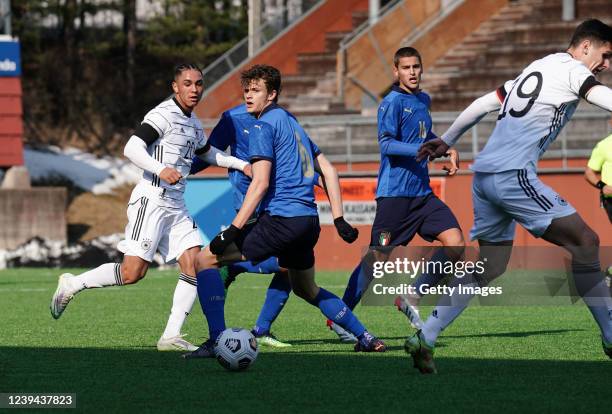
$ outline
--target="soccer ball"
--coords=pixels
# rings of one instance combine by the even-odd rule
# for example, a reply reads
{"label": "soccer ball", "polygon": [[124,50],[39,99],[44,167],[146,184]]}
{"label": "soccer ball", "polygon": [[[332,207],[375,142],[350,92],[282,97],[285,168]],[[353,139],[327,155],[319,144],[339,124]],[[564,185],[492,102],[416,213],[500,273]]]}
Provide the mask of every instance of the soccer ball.
{"label": "soccer ball", "polygon": [[239,371],[247,369],[255,360],[258,354],[258,349],[257,342],[252,333],[245,329],[239,328],[228,328],[221,333],[216,340],[214,349],[217,360],[224,368],[233,371]]}

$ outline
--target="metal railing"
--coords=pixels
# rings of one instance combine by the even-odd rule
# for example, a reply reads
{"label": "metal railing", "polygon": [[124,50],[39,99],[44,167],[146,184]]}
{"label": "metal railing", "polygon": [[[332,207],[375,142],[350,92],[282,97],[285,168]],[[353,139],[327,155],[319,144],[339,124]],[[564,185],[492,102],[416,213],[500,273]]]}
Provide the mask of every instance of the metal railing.
{"label": "metal railing", "polygon": [[[348,49],[358,40],[364,36],[369,36],[375,50],[379,52],[379,58],[384,60],[373,30],[376,24],[372,25],[367,20],[343,39],[340,43],[338,52],[339,54],[338,88],[337,93],[340,98],[344,99],[344,92],[346,81],[349,81],[357,87],[376,104],[379,100],[375,91],[371,91],[365,84],[355,77],[347,73],[347,57]],[[443,7],[441,6],[438,11],[430,16],[418,26],[414,27],[407,37],[400,43],[403,45],[413,44],[417,39],[425,34],[456,8],[466,0],[453,0]],[[378,21],[380,23],[384,16],[401,8],[405,17],[407,25],[414,26],[414,22],[410,19],[410,12],[406,7],[406,3],[402,0],[392,0],[380,10]],[[383,63],[388,64],[385,60]]]}
{"label": "metal railing", "polygon": [[[339,44],[338,53],[339,60],[338,75],[338,80],[337,95],[344,101],[344,87],[347,76],[347,49],[356,41],[364,35],[369,34],[374,26],[388,13],[393,11],[398,7],[402,6],[403,0],[392,0],[380,9],[375,23],[373,25],[369,19],[365,21],[343,38]],[[377,95],[363,86],[358,80],[348,77],[355,84],[369,97],[375,101],[377,101]]]}
{"label": "metal railing", "polygon": [[[204,96],[208,95],[215,87],[219,83],[228,77],[250,57],[249,54],[248,35],[210,64],[203,70],[203,74],[207,87]],[[266,23],[262,25],[259,31],[259,36],[261,43],[255,54],[260,52],[268,46],[271,42],[280,37],[296,24],[300,22],[325,2],[325,0],[304,0],[302,4],[301,14],[296,18],[292,20],[283,17]],[[277,16],[285,16],[288,10],[285,6],[277,12]]]}
{"label": "metal railing", "polygon": [[[375,117],[367,117],[352,115],[338,115],[334,116],[301,117],[299,121],[306,131],[331,161],[347,165],[348,175],[364,173],[355,171],[352,164],[366,162],[378,162],[380,158],[377,137],[377,121]],[[573,158],[582,158],[589,157],[595,144],[612,132],[609,113],[588,107],[579,109],[557,138],[550,146],[542,158],[561,160],[561,167],[555,169],[568,172],[573,170],[568,161]],[[463,160],[468,162],[473,159],[484,146],[495,125],[497,115],[489,114],[462,137],[456,146]],[[445,131],[457,117],[457,112],[434,112],[432,115],[434,130],[439,134]],[[217,121],[207,119],[204,123],[206,129],[211,130]],[[464,161],[463,171],[467,171],[467,165]]]}
{"label": "metal railing", "polygon": [[[355,40],[363,35],[375,25],[371,24],[369,19],[362,23],[350,33],[343,38],[339,44],[339,50],[345,49],[355,42]],[[380,8],[377,17],[377,21],[386,14],[397,7],[402,0],[391,0],[384,6]]]}

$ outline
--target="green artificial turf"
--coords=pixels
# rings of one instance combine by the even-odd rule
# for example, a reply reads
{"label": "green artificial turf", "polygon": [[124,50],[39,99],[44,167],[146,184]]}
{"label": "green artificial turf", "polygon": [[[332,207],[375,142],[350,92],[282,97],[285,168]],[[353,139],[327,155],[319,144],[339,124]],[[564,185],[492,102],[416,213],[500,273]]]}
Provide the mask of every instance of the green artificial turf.
{"label": "green artificial turf", "polygon": [[[424,376],[412,368],[412,360],[402,351],[405,337],[413,332],[403,315],[390,306],[359,306],[355,312],[370,331],[386,341],[389,349],[385,354],[354,354],[352,346],[339,343],[318,310],[292,295],[272,330],[281,339],[294,345],[286,349],[260,348],[258,359],[248,371],[236,373],[226,371],[214,360],[183,360],[178,352],[157,352],[155,345],[166,323],[178,272],[151,270],[143,281],[133,286],[92,290],[79,293],[59,321],[51,318],[49,304],[60,271],[53,269],[18,269],[0,271],[0,301],[4,313],[0,325],[0,392],[64,392],[77,394],[77,411],[98,412],[373,412],[510,411],[602,411],[610,409],[610,383],[612,363],[602,352],[597,328],[585,306],[483,306],[469,308],[440,338],[435,354],[439,375]],[[225,311],[228,326],[251,328],[256,319],[271,277],[259,275],[242,275],[230,289]],[[197,302],[183,329],[193,343],[203,342],[208,331]],[[347,272],[321,272],[317,276],[318,283],[341,296],[348,277]]]}

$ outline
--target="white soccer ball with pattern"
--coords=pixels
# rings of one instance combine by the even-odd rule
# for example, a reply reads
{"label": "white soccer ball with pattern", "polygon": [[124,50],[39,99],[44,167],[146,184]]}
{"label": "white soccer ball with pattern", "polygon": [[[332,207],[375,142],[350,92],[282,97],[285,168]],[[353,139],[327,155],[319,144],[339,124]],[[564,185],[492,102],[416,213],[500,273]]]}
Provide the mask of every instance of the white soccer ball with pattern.
{"label": "white soccer ball with pattern", "polygon": [[258,348],[256,339],[250,331],[240,328],[228,328],[220,334],[215,343],[215,352],[218,362],[225,368],[232,371],[239,371],[247,369],[255,360],[258,354]]}

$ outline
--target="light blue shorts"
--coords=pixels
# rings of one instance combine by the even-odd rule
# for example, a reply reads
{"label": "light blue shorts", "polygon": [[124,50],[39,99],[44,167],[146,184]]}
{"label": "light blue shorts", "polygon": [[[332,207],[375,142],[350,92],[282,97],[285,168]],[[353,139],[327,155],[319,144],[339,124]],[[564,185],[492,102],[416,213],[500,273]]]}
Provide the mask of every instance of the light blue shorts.
{"label": "light blue shorts", "polygon": [[513,170],[497,173],[489,173],[475,172],[473,182],[474,226],[469,234],[472,240],[480,239],[486,241],[495,242],[514,239],[516,221],[536,237],[541,237],[554,219],[574,214],[576,211],[569,203],[550,187],[541,182],[534,171],[524,169]]}

